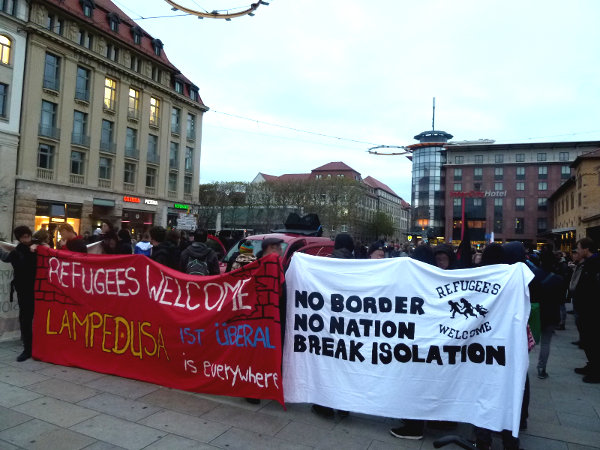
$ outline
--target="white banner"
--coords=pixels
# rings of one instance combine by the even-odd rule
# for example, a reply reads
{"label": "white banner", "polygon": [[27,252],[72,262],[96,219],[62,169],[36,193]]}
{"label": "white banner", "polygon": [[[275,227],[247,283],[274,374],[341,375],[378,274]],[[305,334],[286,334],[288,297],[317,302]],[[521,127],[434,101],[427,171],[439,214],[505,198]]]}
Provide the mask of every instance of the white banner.
{"label": "white banner", "polygon": [[14,301],[10,303],[10,285],[13,278],[13,269],[11,264],[0,262],[0,341],[13,340],[20,336],[20,327],[18,319],[18,315],[19,311],[17,297],[16,293],[14,293]]}
{"label": "white banner", "polygon": [[319,257],[296,253],[286,274],[287,290],[287,319],[285,333],[283,376],[286,402],[308,402],[339,409],[386,417],[465,422],[493,430],[510,429],[517,437],[528,359],[526,327],[530,309],[528,285],[533,276],[525,264],[487,266],[481,268],[445,271],[408,258],[373,260],[347,260]]}

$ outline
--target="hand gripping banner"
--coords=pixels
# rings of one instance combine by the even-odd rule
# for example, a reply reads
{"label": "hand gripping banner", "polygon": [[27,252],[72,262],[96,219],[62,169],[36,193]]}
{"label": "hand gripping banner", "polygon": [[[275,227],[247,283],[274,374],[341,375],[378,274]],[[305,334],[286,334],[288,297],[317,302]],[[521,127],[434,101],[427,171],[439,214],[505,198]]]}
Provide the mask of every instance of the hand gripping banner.
{"label": "hand gripping banner", "polygon": [[286,275],[288,301],[284,351],[284,389],[286,402],[307,402],[344,410],[387,417],[465,422],[494,430],[509,429],[518,434],[522,399],[528,363],[526,326],[530,308],[528,286],[533,275],[524,264],[490,266],[465,270],[443,270],[406,258],[375,260],[346,260],[295,254]]}
{"label": "hand gripping banner", "polygon": [[200,277],[181,273],[158,264],[143,255],[89,255],[38,247],[38,269],[36,279],[33,355],[36,359],[140,380],[178,389],[219,395],[271,399],[283,402],[281,371],[281,339],[279,305],[280,290],[283,283],[283,273],[277,255],[270,255],[237,271],[220,276]]}

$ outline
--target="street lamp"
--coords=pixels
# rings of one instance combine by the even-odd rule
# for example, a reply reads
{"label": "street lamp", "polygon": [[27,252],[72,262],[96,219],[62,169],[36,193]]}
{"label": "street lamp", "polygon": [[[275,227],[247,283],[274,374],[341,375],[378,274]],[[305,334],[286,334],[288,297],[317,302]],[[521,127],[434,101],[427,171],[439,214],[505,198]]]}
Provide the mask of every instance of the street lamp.
{"label": "street lamp", "polygon": [[223,19],[229,21],[233,18],[241,17],[247,15],[254,16],[254,12],[261,5],[269,5],[269,3],[262,0],[252,4],[244,10],[237,12],[230,12],[227,10],[215,10],[211,12],[201,12],[181,5],[172,0],[165,0],[172,8],[174,10],[179,10],[186,13],[197,16],[200,19],[204,18]]}

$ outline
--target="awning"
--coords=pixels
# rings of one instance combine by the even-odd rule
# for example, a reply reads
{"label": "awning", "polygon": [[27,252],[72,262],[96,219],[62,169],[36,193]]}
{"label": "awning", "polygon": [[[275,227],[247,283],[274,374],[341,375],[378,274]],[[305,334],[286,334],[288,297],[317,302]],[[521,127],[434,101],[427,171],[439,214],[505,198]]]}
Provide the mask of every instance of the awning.
{"label": "awning", "polygon": [[566,227],[564,228],[557,228],[550,230],[554,233],[560,233],[574,231],[577,229],[574,227]]}
{"label": "awning", "polygon": [[115,201],[113,200],[104,199],[94,198],[93,201],[93,205],[98,206],[114,207],[115,205]]}

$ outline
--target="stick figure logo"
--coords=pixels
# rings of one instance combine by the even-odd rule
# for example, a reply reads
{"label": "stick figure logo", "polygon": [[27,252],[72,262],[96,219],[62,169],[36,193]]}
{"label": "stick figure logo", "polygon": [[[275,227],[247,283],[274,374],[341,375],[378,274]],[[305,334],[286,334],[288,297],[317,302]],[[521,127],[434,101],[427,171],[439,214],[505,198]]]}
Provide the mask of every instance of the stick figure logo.
{"label": "stick figure logo", "polygon": [[470,317],[479,317],[477,316],[485,317],[488,312],[488,310],[478,303],[475,307],[469,302],[465,298],[461,298],[459,302],[449,300],[448,303],[450,305],[451,319],[454,319],[457,313],[464,316],[466,320]]}

